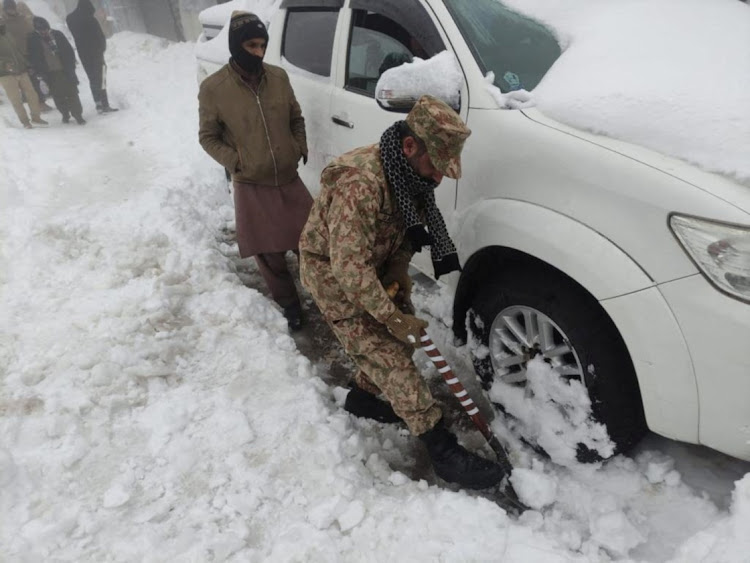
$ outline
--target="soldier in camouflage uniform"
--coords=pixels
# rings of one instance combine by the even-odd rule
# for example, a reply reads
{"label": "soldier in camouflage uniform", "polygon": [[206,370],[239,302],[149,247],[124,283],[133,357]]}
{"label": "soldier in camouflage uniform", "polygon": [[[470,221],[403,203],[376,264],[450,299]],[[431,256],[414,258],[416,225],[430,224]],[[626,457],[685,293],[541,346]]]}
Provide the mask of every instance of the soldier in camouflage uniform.
{"label": "soldier in camouflage uniform", "polygon": [[[419,347],[419,333],[428,323],[416,317],[410,300],[411,284],[408,268],[412,255],[429,245],[436,276],[460,269],[456,251],[435,203],[434,190],[444,176],[460,178],[460,154],[470,131],[453,110],[435,97],[423,95],[406,118],[386,130],[379,144],[358,148],[334,160],[322,173],[320,191],[300,238],[300,277],[342,345],[359,368],[344,407],[353,414],[387,422],[404,421],[413,435],[419,436],[426,446],[438,476],[469,488],[484,488],[497,484],[505,476],[498,466],[465,450],[442,424],[442,412],[411,358],[415,347]],[[401,289],[393,301],[384,288],[395,280]],[[377,398],[382,393],[387,403]]]}

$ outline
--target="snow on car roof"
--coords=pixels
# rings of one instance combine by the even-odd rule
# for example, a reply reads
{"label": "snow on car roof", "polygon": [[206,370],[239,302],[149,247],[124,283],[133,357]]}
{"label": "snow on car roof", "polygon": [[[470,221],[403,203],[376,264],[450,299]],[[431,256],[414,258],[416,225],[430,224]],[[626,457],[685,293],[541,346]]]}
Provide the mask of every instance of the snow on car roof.
{"label": "snow on car roof", "polygon": [[199,13],[199,21],[204,25],[225,25],[228,21],[231,15],[234,10],[241,10],[253,12],[257,15],[267,24],[270,20],[273,13],[278,7],[280,0],[231,0],[231,1],[204,9]]}

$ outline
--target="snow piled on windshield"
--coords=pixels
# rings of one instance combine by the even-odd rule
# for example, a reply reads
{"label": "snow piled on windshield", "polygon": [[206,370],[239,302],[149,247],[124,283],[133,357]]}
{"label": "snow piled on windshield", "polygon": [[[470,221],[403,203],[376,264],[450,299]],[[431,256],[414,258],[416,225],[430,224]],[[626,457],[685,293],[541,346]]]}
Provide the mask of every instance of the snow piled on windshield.
{"label": "snow piled on windshield", "polygon": [[556,32],[565,51],[533,93],[538,107],[547,115],[570,125],[644,146],[694,163],[707,170],[723,173],[744,181],[750,180],[750,11],[750,5],[734,0],[566,0],[562,3],[543,0],[504,0],[505,4],[548,25]]}

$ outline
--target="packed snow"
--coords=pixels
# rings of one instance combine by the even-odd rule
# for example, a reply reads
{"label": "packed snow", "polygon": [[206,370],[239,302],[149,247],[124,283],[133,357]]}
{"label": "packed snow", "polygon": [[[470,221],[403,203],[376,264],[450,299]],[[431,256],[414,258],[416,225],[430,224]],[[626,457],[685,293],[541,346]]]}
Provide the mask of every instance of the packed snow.
{"label": "packed snow", "polygon": [[[150,36],[122,33],[110,40],[108,89],[120,113],[96,117],[83,73],[81,92],[88,124],[63,126],[53,113],[49,129],[22,130],[6,100],[0,107],[0,196],[2,201],[0,295],[0,559],[10,561],[458,561],[750,561],[750,465],[706,450],[650,437],[630,457],[618,456],[606,463],[582,465],[564,455],[544,459],[511,434],[512,482],[531,509],[516,520],[485,495],[447,489],[425,467],[423,450],[404,428],[352,418],[341,408],[346,390],[326,384],[328,365],[303,357],[278,307],[238,276],[231,197],[222,172],[197,143],[197,90],[193,44],[172,44]],[[432,338],[474,396],[480,396],[466,347],[454,347],[450,327],[451,293],[447,287],[421,285],[413,298],[421,314],[429,319]],[[421,351],[414,356],[425,377],[433,383],[441,377]],[[482,435],[458,424],[463,444],[482,450]],[[540,407],[538,424],[554,423]],[[581,394],[562,389],[573,400]]]}
{"label": "packed snow", "polygon": [[375,97],[380,100],[387,99],[392,95],[390,91],[397,91],[399,95],[416,100],[424,92],[430,92],[456,109],[460,106],[460,92],[463,81],[463,76],[457,61],[452,53],[445,51],[427,60],[416,58],[411,62],[386,70],[381,76],[376,87]]}

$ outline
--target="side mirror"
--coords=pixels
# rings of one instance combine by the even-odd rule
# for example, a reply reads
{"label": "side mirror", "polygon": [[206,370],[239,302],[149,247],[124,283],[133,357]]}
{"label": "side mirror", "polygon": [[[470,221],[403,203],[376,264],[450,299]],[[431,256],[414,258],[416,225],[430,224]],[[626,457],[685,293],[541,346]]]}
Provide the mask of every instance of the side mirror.
{"label": "side mirror", "polygon": [[403,64],[385,71],[378,80],[375,91],[375,98],[379,106],[388,111],[408,113],[422,95],[428,94],[442,100],[458,112],[460,108],[460,93],[463,82],[463,74],[453,54],[447,51],[443,52],[427,60],[415,58],[413,62]]}

